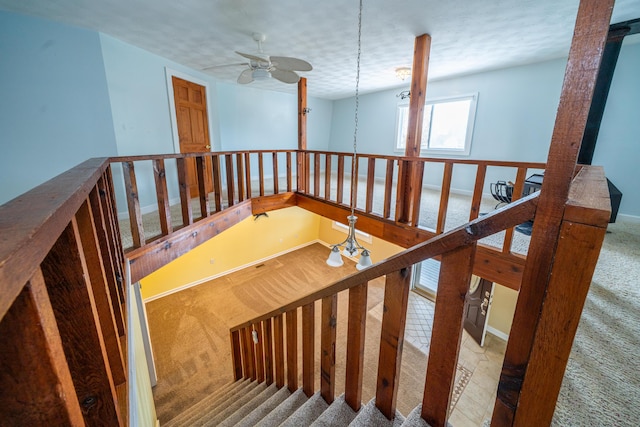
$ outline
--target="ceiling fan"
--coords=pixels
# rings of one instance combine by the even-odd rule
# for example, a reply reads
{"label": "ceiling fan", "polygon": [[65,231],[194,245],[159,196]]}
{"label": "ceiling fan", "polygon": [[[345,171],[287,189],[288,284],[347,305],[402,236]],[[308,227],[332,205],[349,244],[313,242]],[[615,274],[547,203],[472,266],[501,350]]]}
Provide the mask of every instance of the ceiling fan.
{"label": "ceiling fan", "polygon": [[[312,67],[310,63],[301,59],[291,57],[277,56],[266,56],[266,57],[234,51],[239,55],[249,60],[248,62],[215,66],[204,68],[204,70],[231,66],[246,66],[247,68],[241,72],[237,80],[238,84],[248,84],[256,80],[266,80],[270,78],[274,78],[284,83],[290,84],[294,84],[298,82],[301,76],[295,71],[311,71]],[[258,52],[263,55],[262,44],[266,38],[265,34],[257,33],[253,33],[253,39],[258,43]]]}

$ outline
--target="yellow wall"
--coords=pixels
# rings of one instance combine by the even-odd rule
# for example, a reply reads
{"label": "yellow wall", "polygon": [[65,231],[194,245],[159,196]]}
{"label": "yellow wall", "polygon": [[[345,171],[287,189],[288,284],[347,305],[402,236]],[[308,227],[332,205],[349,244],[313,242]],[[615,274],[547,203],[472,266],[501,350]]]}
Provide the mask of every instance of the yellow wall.
{"label": "yellow wall", "polygon": [[318,239],[319,222],[320,217],[310,212],[297,207],[293,207],[269,212],[267,217],[262,216],[255,220],[252,216],[194,249],[141,280],[143,299],[147,299],[197,281],[217,275],[308,243]]}
{"label": "yellow wall", "polygon": [[488,325],[493,328],[509,336],[518,295],[519,292],[496,283],[494,287],[494,292],[493,299],[489,316]]}

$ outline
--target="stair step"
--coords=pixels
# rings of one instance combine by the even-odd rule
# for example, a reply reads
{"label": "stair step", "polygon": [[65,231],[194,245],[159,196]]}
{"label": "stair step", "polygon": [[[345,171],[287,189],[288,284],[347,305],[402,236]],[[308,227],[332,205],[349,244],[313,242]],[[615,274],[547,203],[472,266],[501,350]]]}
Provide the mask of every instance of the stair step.
{"label": "stair step", "polygon": [[[402,427],[431,427],[425,420],[421,418],[422,405],[418,405],[417,407],[413,409],[406,419],[402,425]],[[451,424],[447,422],[447,427],[452,427]]]}
{"label": "stair step", "polygon": [[220,423],[220,427],[230,427],[235,425],[249,413],[251,412],[275,394],[278,390],[275,384],[271,384],[270,386],[266,387],[263,391],[227,417]]}
{"label": "stair step", "polygon": [[334,402],[310,425],[313,427],[343,427],[349,425],[358,414],[346,403],[344,393],[334,400]]}
{"label": "stair step", "polygon": [[247,380],[241,380],[243,381],[231,382],[225,384],[221,387],[201,400],[195,403],[177,416],[170,420],[162,422],[163,427],[181,426],[186,425],[186,421],[190,418],[197,416],[208,408],[218,400],[222,398],[226,399],[229,393],[232,393],[235,388],[245,384],[249,381]]}
{"label": "stair step", "polygon": [[246,380],[229,392],[226,396],[222,396],[214,401],[210,402],[210,404],[202,407],[202,411],[186,420],[185,426],[193,426],[198,424],[200,419],[207,416],[212,412],[214,412],[220,407],[224,407],[229,401],[233,401],[239,396],[241,396],[247,392],[257,384],[256,381]]}
{"label": "stair step", "polygon": [[356,417],[349,425],[349,427],[400,427],[405,420],[404,416],[397,411],[394,420],[388,420],[378,409],[375,405],[375,397],[365,406],[361,409]]}
{"label": "stair step", "polygon": [[308,400],[307,396],[303,393],[302,389],[298,389],[266,416],[257,424],[257,427],[270,427],[277,426],[280,424]]}
{"label": "stair step", "polygon": [[283,387],[263,403],[248,414],[237,423],[234,427],[253,427],[258,423],[291,395],[290,391],[285,387]]}
{"label": "stair step", "polygon": [[317,392],[312,396],[280,425],[280,427],[291,427],[308,426],[320,416],[329,406],[319,392]]}
{"label": "stair step", "polygon": [[255,386],[251,388],[245,389],[244,393],[236,395],[234,399],[226,402],[224,405],[218,407],[214,410],[211,411],[197,423],[192,426],[197,427],[201,426],[206,427],[215,426],[219,425],[222,421],[242,407],[267,388],[266,384],[264,382],[260,383],[255,382]]}

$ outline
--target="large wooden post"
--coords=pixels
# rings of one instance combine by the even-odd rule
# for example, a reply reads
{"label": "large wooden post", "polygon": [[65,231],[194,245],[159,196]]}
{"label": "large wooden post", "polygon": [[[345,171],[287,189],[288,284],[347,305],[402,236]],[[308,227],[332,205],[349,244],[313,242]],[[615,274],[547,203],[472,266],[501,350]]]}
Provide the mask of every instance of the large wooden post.
{"label": "large wooden post", "polygon": [[[419,157],[422,137],[422,129],[426,92],[429,56],[431,41],[430,35],[424,34],[415,38],[410,102],[405,157]],[[422,164],[412,161],[401,161],[399,172],[397,194],[403,196],[398,198],[396,209],[396,221],[413,225],[417,224],[417,214],[419,210],[422,182]]]}
{"label": "large wooden post", "polygon": [[564,247],[559,245],[562,222],[572,180],[607,34],[614,0],[582,0],[579,8],[552,139],[531,240],[509,341],[507,347],[491,426],[532,425],[549,425],[544,422],[531,424],[525,417],[535,414],[537,419],[551,420],[557,394],[545,394],[543,399],[539,398],[540,391],[546,393],[550,382],[562,381],[562,375],[553,376],[541,375],[544,379],[537,381],[526,373],[531,359],[540,347],[546,345],[543,319],[558,309],[557,305],[545,302],[555,287],[561,287],[566,284],[551,280],[555,261],[565,255],[555,252]]}
{"label": "large wooden post", "polygon": [[309,189],[306,188],[306,177],[308,172],[305,152],[307,148],[307,82],[306,78],[301,77],[298,83],[298,143],[297,166],[297,190],[305,192]]}

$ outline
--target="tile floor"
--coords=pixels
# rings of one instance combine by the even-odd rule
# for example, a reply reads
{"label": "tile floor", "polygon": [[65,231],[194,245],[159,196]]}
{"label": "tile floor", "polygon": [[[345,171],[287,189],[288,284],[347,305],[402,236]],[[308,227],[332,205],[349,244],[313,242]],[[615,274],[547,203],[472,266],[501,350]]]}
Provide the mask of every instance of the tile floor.
{"label": "tile floor", "polygon": [[[486,419],[490,419],[493,409],[499,377],[506,347],[506,342],[490,334],[486,336],[484,346],[481,347],[464,331],[459,358],[459,363],[462,367],[471,372],[471,376],[460,397],[448,421],[455,427],[474,427],[481,426]],[[426,353],[428,353],[435,306],[433,302],[412,291],[409,297],[405,335],[405,340]]]}

